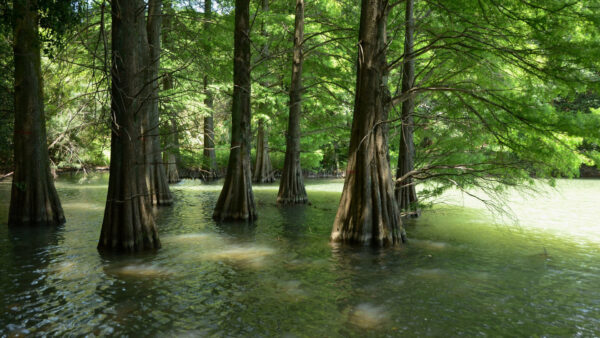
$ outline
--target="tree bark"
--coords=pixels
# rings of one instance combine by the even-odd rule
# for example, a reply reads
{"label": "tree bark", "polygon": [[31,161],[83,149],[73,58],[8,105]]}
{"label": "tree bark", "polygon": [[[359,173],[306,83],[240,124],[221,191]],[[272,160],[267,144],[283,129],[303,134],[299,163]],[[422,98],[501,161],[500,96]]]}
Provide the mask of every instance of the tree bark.
{"label": "tree bark", "polygon": [[300,158],[300,118],[302,111],[302,76],[303,56],[302,45],[304,38],[304,0],[296,0],[295,29],[291,84],[289,95],[290,96],[288,129],[286,136],[286,151],[283,170],[277,199],[277,203],[282,204],[294,204],[307,203],[308,199],[303,180]]}
{"label": "tree bark", "polygon": [[177,183],[181,181],[176,164],[176,158],[174,154],[170,153],[165,153],[166,157],[165,159],[166,165],[167,178],[169,183]]}
{"label": "tree bark", "polygon": [[395,199],[393,182],[388,160],[387,131],[385,127],[386,115],[386,107],[389,103],[390,96],[385,84],[387,75],[386,68],[386,46],[385,42],[387,13],[386,0],[362,0],[359,36],[359,50],[354,113],[346,177],[339,207],[333,226],[331,241],[353,244],[369,244],[373,246],[395,245],[401,242],[403,230],[397,204]]}
{"label": "tree bark", "polygon": [[144,2],[140,0],[112,0],[112,88],[111,92],[112,128],[110,174],[107,200],[98,249],[103,251],[132,252],[160,248],[160,243],[157,230],[152,217],[150,201],[145,180],[145,170],[141,130],[141,124],[145,114],[144,107],[146,98],[143,92],[147,78],[145,54],[148,50],[144,16]]}
{"label": "tree bark", "polygon": [[263,119],[260,119],[258,123],[256,157],[255,169],[253,172],[253,182],[258,183],[272,183],[275,179],[273,170],[270,158],[268,151],[268,136],[266,131],[265,131]]}
{"label": "tree bark", "polygon": [[[163,156],[168,183],[176,183],[180,182],[179,172],[178,168],[182,168],[179,144],[179,136],[175,110],[163,112],[163,116],[169,116],[170,128],[171,131],[166,138],[167,141]],[[172,42],[168,35],[172,30],[172,17],[174,12],[172,0],[164,3],[161,25],[161,37],[162,45],[167,49],[172,49]],[[168,72],[163,73],[162,84],[162,90],[167,91],[173,89],[174,86],[172,73]],[[164,103],[163,107],[170,107],[171,100],[168,96],[164,98]]]}
{"label": "tree bark", "polygon": [[[258,122],[257,139],[257,147],[255,167],[253,171],[253,182],[258,183],[269,183],[274,182],[274,175],[270,158],[268,151],[268,136],[267,132],[264,128],[264,121],[261,117]],[[265,42],[262,47],[259,58],[262,59],[269,59],[269,50],[268,33],[266,29],[266,20],[261,20],[261,35],[265,38]],[[267,14],[269,10],[269,0],[261,0],[262,13]],[[263,112],[267,110],[267,104],[260,104],[259,109]],[[265,81],[261,82],[261,86],[269,88],[269,82]]]}
{"label": "tree bark", "polygon": [[334,161],[334,175],[339,178],[340,174],[339,155],[339,147],[337,141],[334,141],[333,144],[333,149],[334,155],[333,153]]}
{"label": "tree bark", "polygon": [[[402,121],[398,163],[396,174],[397,179],[414,170],[414,164],[415,148],[413,135],[414,127],[414,120],[413,116],[414,108],[414,95],[410,95],[407,100],[402,103],[401,116]],[[406,60],[403,66],[402,89],[402,93],[407,93],[413,88],[415,77],[415,61],[413,57],[414,41],[414,17],[413,12],[414,0],[407,0],[405,12],[405,41],[404,52]],[[415,186],[411,177],[400,182],[396,182],[396,198],[398,202],[400,210],[404,210],[410,215],[418,215],[418,213],[411,211],[416,211],[418,201]]]}
{"label": "tree bark", "polygon": [[171,122],[171,133],[167,139],[170,140],[164,152],[164,157],[165,167],[168,183],[177,183],[181,181],[178,170],[178,161],[179,147],[178,134],[176,122],[174,118],[170,120]]}
{"label": "tree bark", "polygon": [[14,101],[15,115],[14,138],[14,175],[12,185],[8,224],[12,226],[31,225],[58,225],[64,223],[65,219],[59,198],[55,188],[50,169],[46,134],[41,67],[40,43],[38,33],[37,0],[14,1],[14,45],[13,49],[15,70],[14,79]]}
{"label": "tree bark", "polygon": [[[163,156],[165,162],[166,174],[169,183],[176,183],[180,181],[179,172],[178,168],[182,168],[181,161],[178,128],[175,113],[176,112],[172,111],[167,113],[170,114],[170,126],[171,132],[167,138],[167,145]],[[169,90],[173,88],[173,78],[171,73],[165,73],[163,79],[163,90]],[[165,97],[165,102],[167,103],[171,100]]]}
{"label": "tree bark", "polygon": [[[213,100],[213,92],[209,89],[208,76],[204,75],[204,88],[205,98],[204,103],[208,109],[208,115],[204,117],[204,121],[203,125],[204,131],[204,141],[203,152],[204,160],[202,169],[206,172],[204,175],[206,180],[213,180],[219,177],[218,172],[216,157],[214,135],[214,123]],[[209,22],[212,17],[212,0],[204,0],[205,20],[204,25],[205,31],[209,26]]]}
{"label": "tree bark", "polygon": [[204,121],[203,125],[204,131],[204,138],[203,155],[204,157],[203,168],[205,180],[213,180],[218,178],[218,171],[216,157],[214,135],[214,126],[213,103],[212,93],[208,88],[208,78],[205,74],[204,79],[204,89],[206,97],[204,101],[209,110],[209,115],[204,117]]}
{"label": "tree bark", "polygon": [[254,220],[257,216],[252,188],[250,160],[250,123],[251,119],[250,100],[251,87],[250,78],[250,47],[249,24],[249,0],[235,0],[234,63],[234,84],[232,106],[232,117],[231,148],[225,181],[213,214],[213,218],[220,221],[231,220]]}
{"label": "tree bark", "polygon": [[162,13],[162,0],[148,0],[148,13],[146,29],[148,42],[149,54],[147,69],[147,81],[149,92],[147,105],[147,118],[144,124],[143,138],[144,144],[144,152],[146,164],[148,190],[151,203],[158,205],[170,205],[174,202],[170,191],[162,157],[159,129],[159,90],[160,86],[158,80],[161,48],[160,44]]}

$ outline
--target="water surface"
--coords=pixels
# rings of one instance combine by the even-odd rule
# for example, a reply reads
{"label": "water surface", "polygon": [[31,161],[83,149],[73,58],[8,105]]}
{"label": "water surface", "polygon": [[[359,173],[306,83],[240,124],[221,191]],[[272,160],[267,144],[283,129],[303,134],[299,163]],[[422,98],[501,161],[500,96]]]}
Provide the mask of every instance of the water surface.
{"label": "water surface", "polygon": [[0,336],[21,334],[54,335],[257,336],[348,336],[503,335],[596,336],[600,334],[600,207],[600,180],[559,181],[557,189],[544,196],[509,195],[509,204],[520,223],[490,217],[481,205],[456,193],[447,194],[445,203],[424,212],[422,217],[406,225],[410,242],[401,249],[374,250],[369,248],[349,249],[330,245],[328,239],[343,184],[338,180],[309,180],[307,188],[312,205],[289,208],[276,207],[277,185],[254,186],[260,219],[254,224],[217,224],[210,218],[221,185],[187,181],[172,186],[176,205],[155,211],[163,248],[158,252],[127,257],[102,256],[96,251],[106,194],[107,175],[62,176],[56,184],[68,222],[58,229],[9,229],[6,225],[10,183],[0,181],[0,289]]}

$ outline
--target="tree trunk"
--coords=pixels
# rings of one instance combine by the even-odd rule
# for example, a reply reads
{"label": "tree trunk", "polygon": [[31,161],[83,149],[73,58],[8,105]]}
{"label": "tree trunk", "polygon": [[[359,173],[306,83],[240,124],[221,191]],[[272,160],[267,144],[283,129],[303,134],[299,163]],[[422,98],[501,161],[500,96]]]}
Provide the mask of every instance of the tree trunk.
{"label": "tree trunk", "polygon": [[143,138],[144,142],[144,152],[146,164],[148,190],[151,203],[158,205],[171,205],[173,201],[168,182],[162,158],[159,129],[159,104],[158,100],[160,87],[158,79],[160,62],[160,57],[161,49],[160,45],[162,0],[148,0],[147,34],[149,50],[149,56],[147,68],[147,80],[149,90],[147,112],[147,120],[145,121]]}
{"label": "tree trunk", "polygon": [[231,148],[225,181],[213,214],[213,218],[220,221],[229,220],[254,220],[257,216],[252,188],[250,160],[250,123],[251,119],[250,102],[251,85],[250,80],[250,47],[249,24],[249,0],[235,0],[234,63],[234,84],[232,106],[232,117]]}
{"label": "tree trunk", "polygon": [[[402,104],[401,114],[402,122],[399,150],[398,164],[396,174],[397,179],[414,170],[414,164],[415,148],[413,135],[414,125],[413,115],[414,109],[414,96],[410,95]],[[414,21],[413,10],[414,0],[406,0],[405,25],[405,56],[406,60],[403,66],[402,89],[403,93],[409,92],[413,87],[415,78],[415,62],[413,57],[414,39]],[[411,177],[400,182],[396,182],[396,198],[398,202],[400,210],[404,210],[411,215],[418,215],[418,213],[411,211],[416,211],[418,201],[415,186]]]}
{"label": "tree trunk", "polygon": [[[176,115],[177,114],[173,111],[168,112],[169,116],[171,133],[167,139],[169,140],[166,147],[164,156],[167,160],[166,171],[167,169],[167,176],[168,178],[173,176],[173,174],[169,172],[169,168],[173,169],[178,170],[178,168],[182,168],[180,151],[179,136]],[[171,73],[165,73],[163,79],[163,90],[169,90],[173,88],[173,78]],[[177,173],[177,181],[173,181],[169,178],[169,183],[175,183],[179,182],[179,176]],[[169,160],[171,153],[174,157],[175,161],[173,163]],[[170,101],[169,97],[165,98],[165,103],[171,102]]]}
{"label": "tree trunk", "polygon": [[339,155],[339,147],[337,141],[334,141],[333,143],[333,147],[334,155],[333,153],[334,161],[334,175],[339,178],[340,174]]}
{"label": "tree trunk", "polygon": [[14,63],[15,67],[14,84],[15,125],[14,130],[14,175],[12,185],[8,224],[12,226],[29,225],[58,225],[65,222],[63,211],[54,184],[50,169],[46,133],[41,70],[40,42],[38,35],[38,26],[37,1],[33,0],[14,1]]}
{"label": "tree trunk", "polygon": [[145,166],[143,160],[141,124],[145,114],[144,107],[145,96],[141,94],[146,83],[146,65],[143,54],[147,52],[144,10],[144,2],[140,0],[112,0],[112,89],[111,93],[112,129],[110,174],[107,199],[98,250],[129,252],[160,248],[160,243],[157,230],[152,217],[150,201],[145,180]]}
{"label": "tree trunk", "polygon": [[208,87],[208,78],[205,74],[204,79],[204,89],[206,97],[204,101],[209,110],[209,115],[204,117],[204,145],[203,154],[204,158],[203,167],[205,180],[213,180],[218,178],[218,171],[216,159],[214,136],[213,98],[212,94]]}
{"label": "tree trunk", "polygon": [[[269,183],[274,182],[275,179],[268,151],[268,135],[264,128],[264,122],[263,118],[260,118],[258,123],[257,140],[257,146],[255,167],[253,173],[253,182],[260,183]],[[265,38],[265,42],[262,47],[259,58],[265,60],[269,58],[269,48],[268,33],[266,29],[266,20],[261,20],[261,35]],[[262,0],[261,2],[262,12],[267,14],[269,10],[269,0]],[[262,104],[258,107],[263,112],[267,110],[267,104]],[[270,86],[267,80],[261,83],[261,86],[268,88]]]}
{"label": "tree trunk", "polygon": [[[208,109],[208,116],[204,116],[204,141],[203,152],[204,160],[202,169],[205,171],[204,175],[206,180],[213,180],[219,177],[218,172],[216,157],[214,135],[214,123],[213,100],[213,94],[208,86],[208,76],[204,75],[204,92],[206,97],[204,103]],[[205,0],[204,4],[205,18],[204,27],[207,32],[212,16],[212,0]]]}
{"label": "tree trunk", "polygon": [[[178,128],[176,118],[176,112],[172,110],[171,111],[163,112],[163,116],[169,116],[170,126],[171,131],[166,138],[166,146],[163,152],[163,160],[165,164],[166,176],[169,183],[176,183],[180,182],[179,172],[178,168],[181,168]],[[172,30],[173,3],[169,1],[164,4],[163,11],[161,33],[162,45],[167,49],[172,49],[172,42],[168,35]],[[167,71],[163,74],[162,83],[162,90],[167,91],[173,89],[173,74]],[[169,107],[170,99],[167,95],[164,99],[164,103],[163,107]]]}
{"label": "tree trunk", "polygon": [[390,97],[385,85],[386,69],[386,46],[385,42],[387,13],[384,0],[362,0],[359,36],[359,51],[354,113],[346,177],[339,208],[334,222],[331,238],[334,242],[361,244],[369,244],[376,246],[397,245],[402,239],[403,229],[395,197],[392,177],[387,156],[388,150],[385,123],[387,119],[386,110]]}
{"label": "tree trunk", "polygon": [[253,173],[253,182],[258,183],[272,183],[275,179],[273,169],[271,163],[270,157],[268,151],[268,137],[264,127],[264,122],[261,118],[258,123],[257,139],[256,158],[255,169]]}
{"label": "tree trunk", "polygon": [[177,183],[181,181],[178,170],[178,162],[179,146],[177,126],[174,117],[170,120],[171,122],[171,132],[167,140],[173,140],[169,142],[164,152],[164,158],[166,174],[169,183]]}
{"label": "tree trunk", "polygon": [[303,180],[300,158],[300,118],[302,111],[302,72],[303,58],[302,45],[304,38],[304,0],[296,0],[295,29],[291,85],[290,90],[289,117],[288,128],[286,138],[286,151],[283,170],[277,199],[277,203],[284,204],[290,204],[307,203],[308,199]]}
{"label": "tree trunk", "polygon": [[174,154],[170,153],[165,153],[166,156],[165,161],[167,163],[166,168],[167,174],[167,178],[169,183],[177,183],[181,181],[176,164],[176,158]]}

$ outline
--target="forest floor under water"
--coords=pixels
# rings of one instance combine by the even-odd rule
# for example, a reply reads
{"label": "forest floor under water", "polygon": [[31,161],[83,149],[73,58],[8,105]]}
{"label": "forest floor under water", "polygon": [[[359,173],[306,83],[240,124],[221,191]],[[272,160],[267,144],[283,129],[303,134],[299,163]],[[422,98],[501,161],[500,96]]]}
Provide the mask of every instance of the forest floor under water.
{"label": "forest floor under water", "polygon": [[216,224],[210,217],[221,187],[220,182],[208,184],[188,179],[171,186],[176,204],[156,210],[156,219],[163,247],[158,252],[129,256],[101,256],[96,249],[103,216],[108,174],[97,173],[88,175],[61,175],[56,183],[68,223],[57,229],[36,228],[16,229],[6,227],[11,181],[0,181],[0,291],[0,337],[20,334],[55,335],[281,336],[292,337],[333,336],[424,336],[429,335],[600,336],[600,207],[600,180],[558,180],[557,188],[540,195],[509,194],[506,202],[515,217],[491,216],[478,201],[450,191],[419,218],[407,222],[408,243],[399,249],[347,248],[333,245],[328,241],[343,185],[342,180],[306,180],[311,205],[279,208],[275,203],[278,184],[254,185],[259,217],[254,226],[243,223]]}

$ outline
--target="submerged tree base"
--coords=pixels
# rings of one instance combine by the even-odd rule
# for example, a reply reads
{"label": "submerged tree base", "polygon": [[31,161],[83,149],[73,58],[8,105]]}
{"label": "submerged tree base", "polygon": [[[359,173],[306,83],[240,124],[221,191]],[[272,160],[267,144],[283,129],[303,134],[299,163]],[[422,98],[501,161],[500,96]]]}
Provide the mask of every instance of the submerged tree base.
{"label": "submerged tree base", "polygon": [[[100,238],[97,250],[104,251],[130,253],[157,249],[161,247],[157,229],[150,211],[150,205],[145,193],[145,183],[140,179],[136,179],[130,170],[134,170],[130,163],[120,164],[127,159],[120,161],[116,156],[111,158],[111,172],[109,182],[109,188]],[[123,154],[115,151],[116,155]]]}
{"label": "submerged tree base", "polygon": [[[37,164],[33,163],[29,157],[17,159],[15,167],[15,175],[12,182],[12,187],[8,223],[9,226],[57,226],[65,223],[64,213],[46,160],[39,160]],[[25,154],[31,154],[31,148],[21,140],[17,142],[24,151]],[[37,156],[48,156],[42,154],[45,152],[40,152]],[[44,143],[41,147],[46,147]]]}
{"label": "submerged tree base", "polygon": [[176,158],[174,154],[168,153],[170,154],[165,154],[166,160],[167,158],[166,173],[167,179],[169,184],[176,183],[177,183],[181,181],[177,167],[176,160]]}
{"label": "submerged tree base", "polygon": [[[283,205],[304,204],[309,203],[308,199],[302,176],[298,174],[295,170],[291,173],[284,173],[283,177],[282,175],[279,191],[277,198],[277,204]],[[291,169],[297,169],[294,167]]]}
{"label": "submerged tree base", "polygon": [[402,217],[408,219],[415,218],[419,218],[421,215],[421,209],[415,209],[417,210],[401,213],[401,215]]}
{"label": "submerged tree base", "polygon": [[308,199],[306,195],[303,196],[299,195],[295,195],[297,196],[293,196],[286,198],[282,198],[278,197],[277,200],[277,204],[284,205],[304,204],[308,204],[309,203]]}
{"label": "submerged tree base", "polygon": [[[228,170],[228,174],[213,213],[213,219],[217,221],[254,221],[257,217],[256,210],[250,177],[249,160],[241,154],[231,156],[230,161],[232,161],[234,157],[243,156],[245,160],[239,159],[237,165],[233,164]],[[233,150],[232,153],[237,152],[242,152]]]}

